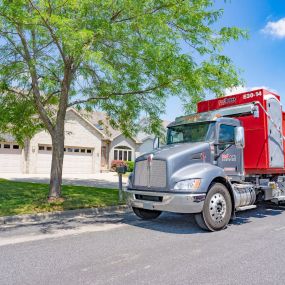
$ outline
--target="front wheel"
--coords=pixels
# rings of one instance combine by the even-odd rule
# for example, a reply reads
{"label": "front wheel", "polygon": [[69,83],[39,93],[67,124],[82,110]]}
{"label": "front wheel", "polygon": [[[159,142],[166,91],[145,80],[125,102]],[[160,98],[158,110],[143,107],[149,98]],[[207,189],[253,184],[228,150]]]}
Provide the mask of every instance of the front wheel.
{"label": "front wheel", "polygon": [[139,218],[147,220],[154,219],[160,216],[161,212],[162,211],[150,210],[144,209],[133,207],[133,211]]}
{"label": "front wheel", "polygon": [[232,209],[231,197],[229,192],[227,188],[223,184],[219,183],[214,183],[211,187],[206,197],[204,204],[202,213],[196,214],[195,217],[196,223],[203,229],[211,231],[218,231],[224,229],[230,221]]}

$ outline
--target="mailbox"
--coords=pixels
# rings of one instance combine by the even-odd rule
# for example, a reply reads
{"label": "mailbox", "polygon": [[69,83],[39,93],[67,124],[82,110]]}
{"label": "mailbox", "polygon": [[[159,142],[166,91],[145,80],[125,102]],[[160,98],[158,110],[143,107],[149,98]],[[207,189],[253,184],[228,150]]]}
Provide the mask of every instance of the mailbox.
{"label": "mailbox", "polygon": [[116,172],[119,174],[125,174],[127,171],[127,166],[125,165],[121,165],[116,167]]}

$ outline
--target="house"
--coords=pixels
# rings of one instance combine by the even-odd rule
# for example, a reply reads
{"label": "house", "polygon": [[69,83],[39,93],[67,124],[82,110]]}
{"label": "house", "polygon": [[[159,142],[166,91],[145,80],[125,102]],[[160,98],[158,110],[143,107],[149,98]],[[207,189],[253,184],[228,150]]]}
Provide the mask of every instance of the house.
{"label": "house", "polygon": [[[101,112],[94,112],[90,114],[80,113],[74,109],[68,109],[65,121],[65,150],[63,169],[63,174],[91,174],[109,170],[111,165],[112,160],[118,160],[133,161],[141,154],[152,150],[152,144],[153,136],[139,134],[138,137],[130,138],[126,137],[120,132],[114,129],[109,125],[105,114]],[[41,174],[50,174],[52,151],[52,144],[50,135],[45,131],[40,131],[21,148],[15,141],[11,135],[4,134],[0,136],[0,173],[18,173]]]}

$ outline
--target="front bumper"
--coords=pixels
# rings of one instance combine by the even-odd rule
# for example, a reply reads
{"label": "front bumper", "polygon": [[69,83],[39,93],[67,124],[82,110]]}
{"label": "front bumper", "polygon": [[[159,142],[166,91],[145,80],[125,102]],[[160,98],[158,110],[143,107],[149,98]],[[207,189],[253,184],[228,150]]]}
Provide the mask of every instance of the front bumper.
{"label": "front bumper", "polygon": [[197,194],[183,193],[166,193],[126,189],[124,190],[127,200],[128,204],[132,207],[143,208],[143,209],[163,211],[173,212],[180,213],[199,213],[202,211],[206,194],[204,193]]}

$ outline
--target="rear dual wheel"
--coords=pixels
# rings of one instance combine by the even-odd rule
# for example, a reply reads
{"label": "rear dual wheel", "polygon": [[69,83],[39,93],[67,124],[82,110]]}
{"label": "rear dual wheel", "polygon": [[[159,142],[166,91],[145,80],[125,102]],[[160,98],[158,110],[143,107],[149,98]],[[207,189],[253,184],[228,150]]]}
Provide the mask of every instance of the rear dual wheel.
{"label": "rear dual wheel", "polygon": [[203,229],[211,231],[218,231],[224,229],[228,224],[230,220],[232,211],[232,205],[231,198],[230,194],[228,190],[223,184],[219,183],[214,183],[211,187],[207,194],[204,204],[203,210],[200,214],[195,214],[195,219],[197,224]]}

